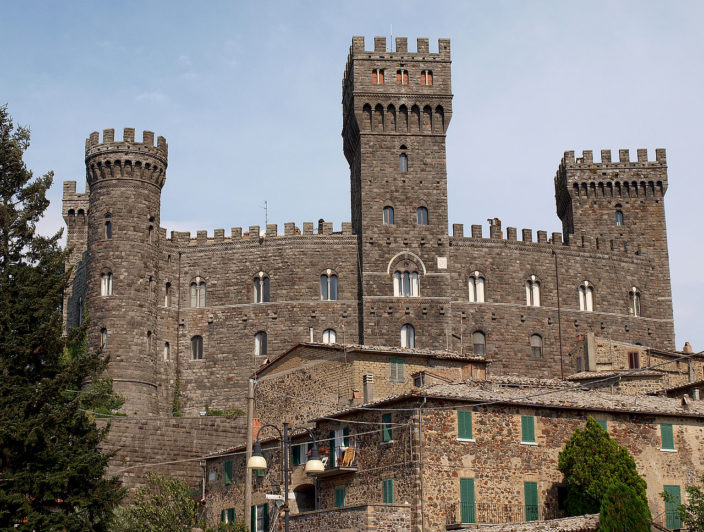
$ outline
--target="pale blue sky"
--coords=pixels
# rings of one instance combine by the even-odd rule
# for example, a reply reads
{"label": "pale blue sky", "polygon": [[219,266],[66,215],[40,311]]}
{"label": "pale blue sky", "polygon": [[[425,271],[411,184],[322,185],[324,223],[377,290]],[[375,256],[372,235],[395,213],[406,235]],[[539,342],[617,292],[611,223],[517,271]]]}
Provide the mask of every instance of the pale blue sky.
{"label": "pale blue sky", "polygon": [[562,228],[555,213],[553,178],[564,150],[638,148],[667,147],[670,185],[666,200],[671,268],[678,349],[688,339],[696,350],[704,349],[704,280],[699,265],[704,257],[697,217],[704,186],[699,174],[703,150],[704,2],[508,1],[415,2],[411,1],[163,2],[141,0],[129,2],[79,1],[5,1],[0,19],[0,102],[7,103],[16,121],[32,127],[33,142],[25,160],[37,174],[53,169],[57,174],[43,231],[60,227],[61,181],[71,179],[84,183],[83,140],[94,129],[132,127],[165,136],[170,146],[168,177],[162,196],[162,225],[169,230],[199,230],[264,224],[263,202],[268,201],[270,223],[329,220],[339,229],[341,222],[350,220],[348,168],[341,149],[341,79],[352,35],[365,35],[370,49],[374,35],[406,35],[413,50],[416,37],[428,37],[436,51],[438,36],[452,39],[454,112],[447,139],[450,223],[484,223],[490,217],[502,218],[504,225],[558,231]]}

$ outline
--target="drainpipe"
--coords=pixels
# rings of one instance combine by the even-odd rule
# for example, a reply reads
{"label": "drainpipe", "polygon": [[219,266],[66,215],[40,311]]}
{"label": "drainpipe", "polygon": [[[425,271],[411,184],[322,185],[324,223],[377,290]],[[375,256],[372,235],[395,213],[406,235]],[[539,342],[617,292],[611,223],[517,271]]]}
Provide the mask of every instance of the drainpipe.
{"label": "drainpipe", "polygon": [[[252,455],[253,425],[254,395],[254,380],[250,378],[248,381],[247,408],[247,432],[246,451],[245,464],[247,464]],[[246,524],[251,523],[252,482],[252,469],[245,467],[245,507],[244,511]]]}
{"label": "drainpipe", "polygon": [[423,469],[423,455],[422,432],[422,407],[427,403],[427,397],[423,397],[423,403],[419,405],[418,410],[419,444],[419,452],[420,490],[421,512],[421,532],[425,532],[425,522],[424,499]]}

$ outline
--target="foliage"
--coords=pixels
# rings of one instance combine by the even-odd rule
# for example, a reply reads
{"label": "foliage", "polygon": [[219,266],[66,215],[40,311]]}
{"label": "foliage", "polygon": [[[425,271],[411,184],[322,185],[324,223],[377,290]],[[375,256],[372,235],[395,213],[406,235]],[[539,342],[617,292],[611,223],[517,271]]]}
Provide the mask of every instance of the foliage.
{"label": "foliage", "polygon": [[137,530],[151,532],[176,532],[185,531],[190,532],[191,528],[196,527],[204,528],[204,523],[200,514],[200,503],[192,497],[192,490],[182,479],[168,477],[151,472],[147,476],[147,485],[140,488],[136,491],[134,503],[124,510],[116,512],[117,516],[113,532],[124,532]]}
{"label": "foliage", "polygon": [[205,407],[206,416],[215,416],[224,417],[228,419],[233,419],[245,415],[245,412],[238,408],[230,408],[223,410],[211,409],[207,403]]}
{"label": "foliage", "polygon": [[619,445],[594,419],[589,417],[584,430],[577,429],[559,454],[558,467],[565,477],[567,492],[565,507],[569,515],[577,515],[590,514],[599,512],[603,495],[615,482],[620,482],[631,488],[647,509],[646,482],[637,472],[635,462],[626,448]]}
{"label": "foliage", "polygon": [[[704,488],[697,485],[692,485],[685,488],[687,494],[688,504],[680,504],[677,508],[679,515],[685,526],[689,528],[690,532],[704,532]],[[661,496],[668,502],[673,502],[670,494],[662,491]],[[704,474],[700,480],[704,485]]]}
{"label": "foliage", "polygon": [[647,505],[632,488],[621,482],[614,482],[607,490],[602,498],[599,522],[599,530],[605,532],[650,532],[650,513]]}
{"label": "foliage", "polygon": [[207,532],[249,532],[249,527],[242,521],[238,521],[234,523],[228,523],[220,522],[216,529],[207,529]]}
{"label": "foliage", "polygon": [[36,224],[49,204],[45,194],[53,181],[51,172],[35,180],[23,161],[23,155],[29,144],[30,134],[27,128],[14,126],[5,106],[0,108],[0,527],[22,530],[105,530],[115,505],[122,499],[123,492],[117,480],[104,477],[110,455],[101,453],[99,448],[108,428],[98,429],[86,411],[98,407],[109,409],[119,406],[120,400],[113,396],[109,379],[101,377],[106,367],[106,358],[85,349],[85,326],[74,330],[66,338],[62,336],[62,295],[69,276],[64,267],[66,256],[59,243],[61,232],[47,238],[36,234]]}

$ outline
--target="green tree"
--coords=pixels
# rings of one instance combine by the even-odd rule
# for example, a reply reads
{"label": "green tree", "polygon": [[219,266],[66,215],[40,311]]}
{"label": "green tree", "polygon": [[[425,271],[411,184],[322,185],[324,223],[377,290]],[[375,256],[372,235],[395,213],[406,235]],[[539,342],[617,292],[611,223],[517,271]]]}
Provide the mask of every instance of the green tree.
{"label": "green tree", "polygon": [[564,474],[567,491],[565,507],[569,515],[579,515],[597,513],[600,509],[603,495],[614,483],[620,482],[631,488],[647,509],[646,482],[637,472],[635,461],[626,448],[619,445],[591,416],[587,421],[585,429],[577,429],[558,456],[558,468]]}
{"label": "green tree", "polygon": [[79,328],[63,338],[61,306],[68,275],[64,268],[66,256],[59,243],[61,232],[47,238],[36,234],[36,224],[48,205],[46,193],[52,182],[52,172],[35,179],[22,160],[30,140],[29,129],[15,126],[4,105],[0,109],[0,527],[24,530],[106,530],[113,508],[122,498],[123,492],[117,480],[104,478],[109,455],[101,453],[98,448],[108,428],[97,429],[93,417],[85,411],[101,406],[108,408],[120,404],[113,395],[110,380],[102,376],[107,362],[97,353],[88,353],[84,346],[85,328]]}
{"label": "green tree", "polygon": [[602,499],[600,511],[599,532],[647,532],[651,531],[649,508],[632,488],[621,482],[615,482],[605,493]]}
{"label": "green tree", "polygon": [[[687,494],[688,504],[678,504],[677,510],[681,519],[685,526],[689,528],[690,532],[704,532],[704,489],[697,485],[692,485],[685,488]],[[662,497],[669,502],[678,502],[673,500],[672,496],[666,492],[662,492]],[[700,480],[704,485],[704,474]]]}

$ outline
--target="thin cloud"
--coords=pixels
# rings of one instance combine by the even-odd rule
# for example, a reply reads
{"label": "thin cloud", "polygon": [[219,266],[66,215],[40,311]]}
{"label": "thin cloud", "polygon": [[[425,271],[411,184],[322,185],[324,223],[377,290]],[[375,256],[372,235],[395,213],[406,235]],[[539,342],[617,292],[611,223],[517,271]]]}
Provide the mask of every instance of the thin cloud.
{"label": "thin cloud", "polygon": [[160,91],[147,91],[140,94],[136,96],[136,100],[142,102],[162,103],[168,100],[168,96],[164,93]]}

